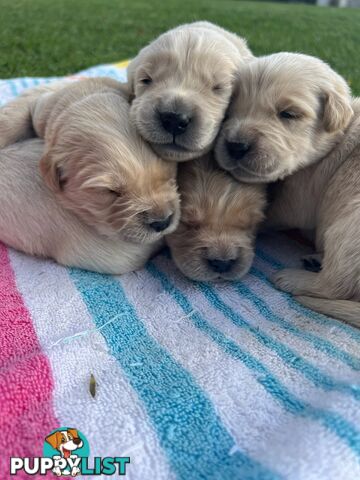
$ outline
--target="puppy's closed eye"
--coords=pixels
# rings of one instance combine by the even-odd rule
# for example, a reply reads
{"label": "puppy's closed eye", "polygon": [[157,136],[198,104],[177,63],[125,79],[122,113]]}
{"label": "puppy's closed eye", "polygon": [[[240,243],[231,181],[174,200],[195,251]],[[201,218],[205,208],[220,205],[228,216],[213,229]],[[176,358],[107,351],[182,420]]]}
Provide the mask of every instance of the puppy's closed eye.
{"label": "puppy's closed eye", "polygon": [[217,93],[221,93],[225,88],[225,86],[224,85],[219,83],[220,84],[215,84],[212,88],[213,92]]}
{"label": "puppy's closed eye", "polygon": [[112,194],[113,196],[120,197],[122,196],[122,192],[119,190],[110,189],[106,189],[107,192]]}
{"label": "puppy's closed eye", "polygon": [[60,189],[62,192],[64,188],[67,180],[65,177],[65,175],[62,167],[58,166],[57,168],[56,166],[56,178]]}
{"label": "puppy's closed eye", "polygon": [[212,90],[215,94],[219,94],[220,95],[224,93],[228,93],[231,89],[231,84],[226,83],[222,82],[221,83],[219,82],[220,83],[215,83],[212,88]]}
{"label": "puppy's closed eye", "polygon": [[283,110],[279,112],[278,115],[282,120],[296,120],[301,118],[301,114],[298,112],[290,110]]}
{"label": "puppy's closed eye", "polygon": [[140,79],[140,83],[144,85],[150,85],[152,82],[153,81],[151,77],[147,75],[145,76],[144,76]]}

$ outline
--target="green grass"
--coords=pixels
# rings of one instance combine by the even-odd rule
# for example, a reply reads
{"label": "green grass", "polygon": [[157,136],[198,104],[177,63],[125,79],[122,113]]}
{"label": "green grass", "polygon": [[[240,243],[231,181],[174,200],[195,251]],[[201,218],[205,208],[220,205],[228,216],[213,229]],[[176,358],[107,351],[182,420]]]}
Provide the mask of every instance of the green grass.
{"label": "green grass", "polygon": [[29,75],[42,76],[68,74],[98,63],[113,62],[135,55],[138,49],[161,32],[180,23],[202,19],[213,21],[246,37],[254,53],[259,55],[282,50],[298,51],[319,56],[328,62],[351,83],[355,93],[360,94],[360,65],[359,42],[360,9],[346,9],[324,8],[298,4],[251,2],[220,0],[11,0],[0,0],[1,13],[0,18],[0,78]]}

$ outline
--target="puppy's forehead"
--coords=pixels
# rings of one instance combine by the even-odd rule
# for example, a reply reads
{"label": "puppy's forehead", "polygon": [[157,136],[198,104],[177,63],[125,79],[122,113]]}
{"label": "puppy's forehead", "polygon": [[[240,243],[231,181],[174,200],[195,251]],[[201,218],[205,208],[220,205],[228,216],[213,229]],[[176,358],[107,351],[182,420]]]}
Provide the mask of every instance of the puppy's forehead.
{"label": "puppy's forehead", "polygon": [[270,111],[289,108],[297,108],[309,116],[313,116],[318,107],[319,103],[320,89],[314,80],[308,73],[303,74],[299,70],[293,71],[286,68],[286,65],[275,65],[275,67],[268,62],[260,62],[254,61],[251,65],[245,66],[238,73],[235,88],[235,92],[232,110],[236,112],[236,109],[256,111],[259,107]]}
{"label": "puppy's forehead", "polygon": [[189,30],[175,33],[169,32],[161,37],[143,51],[144,55],[143,61],[141,64],[144,70],[149,69],[153,73],[155,72],[158,77],[176,73],[189,74],[200,76],[211,77],[215,75],[224,76],[228,74],[232,76],[241,60],[241,56],[233,44],[221,35],[211,32],[210,37],[208,31],[201,32]]}
{"label": "puppy's forehead", "polygon": [[186,57],[191,53],[195,55],[199,55],[213,51],[218,57],[223,56],[231,56],[238,59],[240,55],[234,44],[223,35],[215,31],[210,31],[206,28],[190,28],[177,31],[168,32],[158,39],[158,44],[154,42],[155,47],[164,47],[169,50],[178,51],[182,51]]}
{"label": "puppy's forehead", "polygon": [[196,48],[194,52],[190,47],[187,51],[179,49],[177,51],[164,49],[159,52],[150,54],[147,58],[139,72],[140,76],[144,72],[149,74],[158,81],[165,80],[170,77],[187,78],[191,81],[198,79],[204,82],[211,81],[218,81],[231,80],[234,78],[236,70],[236,63],[230,58],[226,56],[218,56],[215,52],[210,50],[202,52]]}
{"label": "puppy's forehead", "polygon": [[197,171],[195,169],[191,172],[192,178],[186,175],[180,178],[180,188],[182,196],[182,206],[183,218],[186,220],[196,220],[204,224],[220,224],[237,225],[242,223],[242,219],[239,213],[244,207],[249,210],[251,209],[251,200],[256,201],[259,194],[254,188],[250,188],[246,185],[242,185],[234,180],[227,174],[219,170],[214,169],[211,173],[201,169]]}
{"label": "puppy's forehead", "polygon": [[313,95],[319,92],[322,78],[327,73],[328,67],[324,62],[314,58],[299,54],[293,54],[281,53],[255,59],[239,68],[237,76],[239,91],[246,95],[261,91],[275,96],[286,95],[302,98]]}

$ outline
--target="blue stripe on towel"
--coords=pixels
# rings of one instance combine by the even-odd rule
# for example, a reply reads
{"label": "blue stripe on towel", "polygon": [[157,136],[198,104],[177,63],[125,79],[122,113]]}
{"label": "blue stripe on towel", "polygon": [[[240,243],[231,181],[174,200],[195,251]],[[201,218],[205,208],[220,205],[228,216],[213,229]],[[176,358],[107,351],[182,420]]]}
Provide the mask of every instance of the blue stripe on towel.
{"label": "blue stripe on towel", "polygon": [[8,83],[10,87],[12,93],[15,98],[18,94],[16,83],[16,81],[14,80],[9,80]]}
{"label": "blue stripe on towel", "polygon": [[18,79],[21,85],[24,90],[32,86],[33,86],[33,82],[31,78],[29,79],[30,81],[30,83],[28,83],[28,79],[25,77],[23,77]]}
{"label": "blue stripe on towel", "polygon": [[[346,383],[336,381],[320,370],[287,346],[263,332],[259,328],[255,327],[248,323],[236,312],[222,300],[211,286],[201,282],[193,284],[198,287],[210,304],[236,325],[247,330],[253,334],[255,338],[267,348],[275,352],[283,361],[288,366],[298,371],[316,386],[331,391],[338,391],[342,393],[351,395],[358,400],[360,399],[360,386],[356,385],[350,385]],[[235,286],[236,291],[244,298],[251,301],[265,320],[270,319],[274,322],[276,317],[263,301],[258,297],[256,297],[244,284],[238,283]]]}
{"label": "blue stripe on towel", "polygon": [[[300,338],[313,344],[315,348],[323,352],[336,359],[341,361],[355,370],[360,370],[360,358],[357,358],[341,349],[335,346],[329,341],[297,327],[292,323],[288,322],[275,313],[273,313],[265,301],[254,294],[250,288],[246,287],[242,284],[238,283],[236,289],[240,295],[250,299],[266,320],[273,322],[299,338]],[[260,280],[273,288],[273,286],[267,277],[262,271],[255,267],[252,267],[250,273]],[[294,306],[299,306],[298,310],[304,310],[304,307],[302,307],[286,293],[279,291],[280,296],[286,299],[290,307],[294,309]]]}
{"label": "blue stripe on towel", "polygon": [[[360,359],[337,347],[327,340],[305,331],[288,322],[274,313],[265,301],[252,292],[250,288],[239,282],[233,284],[240,297],[248,299],[257,309],[264,319],[275,323],[289,332],[305,341],[312,343],[315,348],[325,353],[334,358],[343,362],[355,370],[360,370]],[[255,267],[252,267],[250,273],[273,288],[273,286],[264,273]],[[289,294],[279,291],[279,294],[287,299],[289,303],[299,306],[299,310],[302,309],[308,311],[305,307],[301,307],[296,301],[290,298]],[[360,399],[360,385],[352,387],[355,398]],[[166,249],[161,252],[167,259],[171,258],[170,251]],[[294,367],[294,359],[299,357],[296,353],[292,352],[293,359],[290,366]],[[246,327],[251,327],[246,321]],[[257,334],[259,329],[253,329]],[[241,317],[240,322],[245,320]],[[313,312],[310,312],[311,317]]]}
{"label": "blue stripe on towel", "polygon": [[216,479],[263,480],[274,480],[279,477],[269,471],[240,451],[230,454],[234,441],[220,422],[210,401],[194,381],[189,373],[184,369],[149,335],[134,308],[129,302],[119,282],[112,277],[70,268],[70,274],[97,326],[101,327],[112,317],[121,316],[116,322],[108,323],[101,331],[112,353],[128,377],[131,384],[143,402],[158,434],[161,443],[178,478],[185,480]]}
{"label": "blue stripe on towel", "polygon": [[205,333],[228,354],[240,361],[250,370],[254,372],[257,380],[271,396],[273,396],[285,409],[293,414],[301,416],[318,421],[345,442],[353,451],[360,459],[360,434],[353,425],[346,420],[340,415],[336,413],[316,408],[305,402],[299,399],[288,390],[260,361],[250,354],[242,349],[234,342],[229,339],[221,332],[209,324],[194,308],[186,296],[172,284],[166,275],[155,266],[153,262],[149,262],[147,269],[152,276],[159,281],[164,289],[175,301],[189,317],[197,328]]}
{"label": "blue stripe on towel", "polygon": [[[352,327],[343,322],[332,319],[326,316],[309,309],[303,306],[295,300],[294,300],[292,296],[283,292],[284,297],[286,298],[290,307],[297,312],[317,323],[323,325],[330,325],[342,331],[358,342],[360,342],[360,330]],[[279,261],[269,254],[262,249],[258,248],[256,250],[256,257],[268,264],[276,270],[288,267]]]}

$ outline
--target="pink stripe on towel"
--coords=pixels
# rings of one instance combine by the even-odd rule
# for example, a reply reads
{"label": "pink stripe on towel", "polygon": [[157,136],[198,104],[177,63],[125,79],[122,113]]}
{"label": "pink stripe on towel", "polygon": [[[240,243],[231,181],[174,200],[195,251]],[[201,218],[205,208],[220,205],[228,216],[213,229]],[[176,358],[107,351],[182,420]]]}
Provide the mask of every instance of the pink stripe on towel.
{"label": "pink stripe on towel", "polygon": [[[17,289],[14,274],[11,266],[6,247],[0,243],[0,399],[0,464],[1,480],[9,477],[9,456],[41,456],[45,436],[60,425],[54,414],[52,401],[53,383],[52,375],[48,359],[42,352],[28,312],[21,296]],[[27,475],[18,474],[15,478],[28,478]],[[31,478],[45,478],[34,476]]]}

